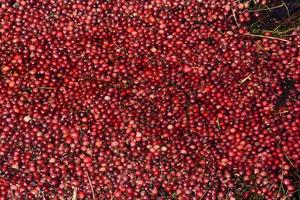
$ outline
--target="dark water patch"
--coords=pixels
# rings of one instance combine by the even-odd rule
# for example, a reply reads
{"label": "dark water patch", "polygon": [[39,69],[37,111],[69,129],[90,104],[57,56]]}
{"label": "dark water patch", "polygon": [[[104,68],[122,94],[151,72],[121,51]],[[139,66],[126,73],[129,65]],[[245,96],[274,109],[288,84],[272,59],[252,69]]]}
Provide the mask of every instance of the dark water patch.
{"label": "dark water patch", "polygon": [[289,32],[298,27],[300,27],[300,0],[275,0],[270,3],[266,6],[260,6],[252,4],[249,11],[252,13],[257,13],[260,15],[248,24],[250,31],[256,34],[260,34],[266,32],[273,32],[274,35],[281,36],[286,36]]}
{"label": "dark water patch", "polygon": [[286,79],[282,81],[281,82],[282,93],[279,97],[275,105],[275,108],[278,109],[280,107],[284,106],[288,100],[289,96],[291,90],[295,88],[295,80],[290,79]]}

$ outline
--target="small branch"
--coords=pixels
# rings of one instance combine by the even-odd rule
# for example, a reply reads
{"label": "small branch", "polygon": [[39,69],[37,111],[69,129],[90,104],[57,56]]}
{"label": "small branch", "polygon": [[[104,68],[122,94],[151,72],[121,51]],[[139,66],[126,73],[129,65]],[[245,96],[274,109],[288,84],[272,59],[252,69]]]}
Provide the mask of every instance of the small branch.
{"label": "small branch", "polygon": [[261,45],[254,41],[254,42],[257,46],[258,47],[262,50],[265,52],[263,53],[267,53],[265,54],[270,55]]}
{"label": "small branch", "polygon": [[269,36],[260,35],[247,33],[247,34],[244,35],[248,36],[257,37],[270,39],[283,41],[286,42],[291,42],[291,41],[284,39],[275,37]]}
{"label": "small branch", "polygon": [[[279,25],[273,30],[264,30],[261,32],[272,32],[270,33],[275,34],[281,37],[289,36],[288,33],[295,30],[297,28],[292,28],[285,30],[279,30],[279,29],[281,25]],[[284,35],[285,34],[287,35]]]}
{"label": "small branch", "polygon": [[42,192],[42,196],[43,200],[47,200],[46,199],[44,195],[44,192]]}
{"label": "small branch", "polygon": [[189,128],[190,126],[190,116],[189,112],[190,104],[190,98],[188,94],[185,94],[186,98],[185,109],[185,113],[187,120],[187,124]]}
{"label": "small branch", "polygon": [[242,84],[246,81],[251,79],[250,78],[252,75],[253,74],[249,74],[248,76],[241,80],[240,79],[240,84]]}
{"label": "small branch", "polygon": [[[285,157],[294,169],[297,170],[297,168],[296,167],[286,154],[283,152],[283,153]],[[300,180],[300,176],[296,171],[295,173],[299,180]]]}
{"label": "small branch", "polygon": [[201,198],[200,200],[203,200],[207,194],[214,185],[214,182],[205,192]]}
{"label": "small branch", "polygon": [[276,196],[276,200],[279,198],[279,194],[282,188],[283,182],[283,175],[284,177],[283,173],[283,169],[282,171],[282,180],[281,180],[279,188]]}
{"label": "small branch", "polygon": [[10,186],[10,191],[12,200],[15,200],[14,194],[12,189],[11,188]]}
{"label": "small branch", "polygon": [[288,110],[284,110],[286,111],[278,112],[274,113],[277,115],[280,115],[285,114],[290,112]]}
{"label": "small branch", "polygon": [[272,185],[267,189],[270,190],[271,190],[275,184],[273,181]]}
{"label": "small branch", "polygon": [[222,130],[221,126],[220,125],[219,119],[218,117],[216,121],[218,129],[221,130]]}
{"label": "small branch", "polygon": [[79,80],[92,80],[103,81],[101,79],[90,77],[80,77]]}
{"label": "small branch", "polygon": [[232,14],[233,12],[233,17],[235,21],[235,22],[239,28],[240,26],[237,20],[236,15],[233,9],[231,7]]}
{"label": "small branch", "polygon": [[77,188],[74,188],[73,193],[72,200],[77,200]]}
{"label": "small branch", "polygon": [[287,30],[281,31],[277,31],[277,30],[273,33],[276,33],[281,34],[290,32],[295,30],[295,28],[292,28]]}
{"label": "small branch", "polygon": [[91,189],[93,200],[95,200],[95,196],[93,188],[92,183],[89,176],[89,174],[87,171],[87,177],[89,182],[90,188],[91,186]]}
{"label": "small branch", "polygon": [[110,191],[110,197],[111,195],[110,200],[114,200],[113,193],[114,192]]}
{"label": "small branch", "polygon": [[274,7],[268,8],[270,7],[255,10],[250,10],[247,12],[257,12],[266,11],[270,11],[277,8],[280,8],[287,5],[282,4]]}
{"label": "small branch", "polygon": [[272,32],[271,30],[272,33],[277,32],[277,31],[280,27],[282,25],[278,25]]}
{"label": "small branch", "polygon": [[285,2],[282,2],[282,5],[286,8],[288,16],[289,18],[290,16],[290,12],[288,7]]}
{"label": "small branch", "polygon": [[51,87],[37,87],[38,89],[51,90],[55,90],[57,88]]}

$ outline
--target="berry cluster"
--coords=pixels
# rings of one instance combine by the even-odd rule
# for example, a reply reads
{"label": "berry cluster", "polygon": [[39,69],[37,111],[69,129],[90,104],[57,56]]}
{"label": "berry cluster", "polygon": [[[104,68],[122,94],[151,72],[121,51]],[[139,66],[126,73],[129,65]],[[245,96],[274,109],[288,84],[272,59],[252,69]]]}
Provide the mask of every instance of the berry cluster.
{"label": "berry cluster", "polygon": [[[299,99],[300,83],[300,31],[295,29],[284,39],[273,37],[271,32],[261,35],[251,34],[247,24],[259,15],[249,11],[250,3],[233,0],[22,0],[0,0],[0,200],[13,199],[133,199],[137,200],[162,199],[194,200],[201,199],[248,199],[253,198],[278,199],[291,198],[299,187],[300,149],[300,103]],[[255,3],[263,5],[269,3],[264,0],[256,0]]]}

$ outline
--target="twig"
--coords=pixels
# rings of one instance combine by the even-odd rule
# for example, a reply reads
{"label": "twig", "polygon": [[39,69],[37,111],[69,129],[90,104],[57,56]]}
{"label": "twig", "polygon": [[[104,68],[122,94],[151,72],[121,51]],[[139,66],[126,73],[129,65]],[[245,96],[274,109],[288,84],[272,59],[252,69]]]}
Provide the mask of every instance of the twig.
{"label": "twig", "polygon": [[93,200],[95,200],[95,196],[93,188],[92,183],[89,176],[89,174],[87,171],[87,177],[89,182],[90,188],[91,186],[91,189]]}
{"label": "twig", "polygon": [[81,77],[79,78],[80,82],[82,80],[91,80],[102,81],[104,80],[92,77]]}
{"label": "twig", "polygon": [[299,200],[300,198],[300,189],[297,190],[293,192],[293,194],[297,193],[298,197]]}
{"label": "twig", "polygon": [[189,112],[190,106],[190,96],[189,95],[185,93],[186,98],[185,113],[187,120],[187,124],[189,128],[190,126],[190,116]]}
{"label": "twig", "polygon": [[44,192],[42,192],[42,196],[43,200],[47,200],[46,199],[44,195]]}
{"label": "twig", "polygon": [[275,184],[274,181],[271,186],[270,186],[268,190],[271,190],[272,188]]}
{"label": "twig", "polygon": [[[283,152],[284,155],[288,161],[294,169],[298,169],[296,167],[286,154]],[[296,175],[299,179],[300,181],[300,177],[299,174],[295,172]]]}
{"label": "twig", "polygon": [[112,190],[111,192],[110,190],[110,197],[111,195],[110,200],[113,200],[114,199],[113,194]]}
{"label": "twig", "polygon": [[260,35],[247,33],[247,34],[244,35],[255,37],[265,38],[269,39],[278,40],[286,42],[291,42],[291,41],[284,39],[275,37],[269,36]]}
{"label": "twig", "polygon": [[53,87],[45,87],[41,86],[43,87],[37,87],[38,89],[51,90],[55,90],[55,88]]}
{"label": "twig", "polygon": [[271,11],[273,9],[279,8],[285,6],[284,3],[282,4],[274,7],[268,8],[270,7],[259,9],[253,10],[249,10],[249,12],[254,12],[267,11]]}
{"label": "twig", "polygon": [[10,186],[10,191],[12,199],[13,200],[15,200],[13,192]]}
{"label": "twig", "polygon": [[276,113],[275,111],[276,116],[277,115],[280,115],[285,114],[290,112],[288,110],[284,110],[286,111],[278,112]]}
{"label": "twig", "polygon": [[265,54],[270,55],[261,45],[254,41],[254,42],[257,46],[258,47],[262,50],[263,50]]}
{"label": "twig", "polygon": [[218,129],[221,130],[222,130],[221,126],[220,125],[219,119],[218,117],[216,121]]}
{"label": "twig", "polygon": [[292,28],[285,30],[281,30],[283,31],[277,30],[279,29],[281,25],[279,25],[273,30],[264,30],[261,32],[270,32],[274,34],[276,34],[282,37],[285,36],[289,36],[287,35],[282,35],[284,34],[292,31],[296,29],[297,28]]}
{"label": "twig", "polygon": [[72,200],[77,200],[77,188],[74,188],[73,193]]}
{"label": "twig", "polygon": [[277,31],[281,25],[278,25],[272,32],[271,30],[272,33],[277,32]]}
{"label": "twig", "polygon": [[281,31],[277,31],[276,29],[275,33],[282,34],[283,33],[287,33],[292,31],[296,29],[294,28],[292,28],[287,30]]}
{"label": "twig", "polygon": [[231,8],[232,14],[233,12],[233,17],[235,21],[235,22],[239,28],[240,26],[237,20],[234,10]]}
{"label": "twig", "polygon": [[288,199],[290,200],[289,195],[288,197],[287,192],[284,188],[282,184],[282,189],[284,194],[287,198]]}
{"label": "twig", "polygon": [[249,80],[252,75],[253,74],[249,74],[248,76],[241,80],[240,79],[240,84],[242,84],[246,81]]}
{"label": "twig", "polygon": [[283,185],[283,178],[284,180],[283,169],[282,172],[282,179],[280,185],[279,190],[277,194],[277,197],[281,189],[283,192],[283,194],[288,198],[286,199],[290,199],[288,195],[287,194],[287,193],[284,188]]}
{"label": "twig", "polygon": [[289,9],[284,1],[283,3],[282,1],[282,5],[286,8],[288,16],[289,18],[290,16],[290,14]]}
{"label": "twig", "polygon": [[203,200],[207,194],[214,185],[216,183],[213,183],[205,192],[201,198],[200,200]]}
{"label": "twig", "polygon": [[283,169],[282,171],[282,175],[281,179],[282,177],[280,184],[276,197],[276,200],[277,200],[281,189],[282,189],[283,179]]}

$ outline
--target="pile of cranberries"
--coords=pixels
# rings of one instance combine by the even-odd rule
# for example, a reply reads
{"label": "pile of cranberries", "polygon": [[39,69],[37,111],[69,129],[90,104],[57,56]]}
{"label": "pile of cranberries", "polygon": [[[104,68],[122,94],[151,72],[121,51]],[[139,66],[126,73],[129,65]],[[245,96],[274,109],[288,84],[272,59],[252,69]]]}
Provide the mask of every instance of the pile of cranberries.
{"label": "pile of cranberries", "polygon": [[267,5],[269,1],[203,0],[0,0],[0,200],[34,199],[49,200],[77,199],[102,200],[132,199],[136,200],[159,199],[200,200],[247,199],[292,199],[300,187],[300,100],[300,31],[296,29],[283,39],[277,38],[270,32],[260,35],[251,34],[247,24],[259,17],[259,12],[250,12],[251,4]]}

